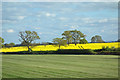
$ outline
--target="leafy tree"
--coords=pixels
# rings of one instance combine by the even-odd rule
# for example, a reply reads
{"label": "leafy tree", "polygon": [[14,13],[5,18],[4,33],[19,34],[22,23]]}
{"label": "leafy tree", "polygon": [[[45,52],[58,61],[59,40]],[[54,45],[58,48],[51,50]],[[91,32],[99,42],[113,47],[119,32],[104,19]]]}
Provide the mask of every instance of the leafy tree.
{"label": "leafy tree", "polygon": [[7,44],[6,42],[5,47],[12,47],[16,44],[15,43],[11,43]]}
{"label": "leafy tree", "polygon": [[71,36],[70,31],[63,31],[65,32],[61,34],[64,36],[63,39],[66,39],[69,46],[69,42],[70,44],[72,41],[72,34]]}
{"label": "leafy tree", "polygon": [[94,35],[91,39],[91,42],[97,42],[95,41],[95,37]]}
{"label": "leafy tree", "polygon": [[76,46],[77,43],[77,41],[78,43],[80,39],[85,37],[85,36],[82,32],[75,30],[71,30],[73,31],[70,31],[71,36],[72,34],[72,39]]}
{"label": "leafy tree", "polygon": [[60,48],[61,45],[66,45],[67,44],[67,40],[65,40],[62,38],[54,38],[53,40],[54,44],[60,45],[59,46],[59,50]]}
{"label": "leafy tree", "polygon": [[21,31],[23,32],[19,32],[19,37],[20,37],[19,41],[24,42],[26,43],[24,44],[26,44],[28,48],[28,52],[31,52],[33,50],[30,48],[30,44],[34,41],[38,39],[40,39],[40,38],[37,33],[38,32],[32,31]]}
{"label": "leafy tree", "polygon": [[98,35],[96,35],[91,38],[91,42],[101,42],[99,43],[104,42],[102,39],[102,37]]}
{"label": "leafy tree", "polygon": [[13,43],[8,44],[12,47],[16,44],[14,43]]}
{"label": "leafy tree", "polygon": [[4,47],[4,43],[3,45],[4,41],[4,40],[1,36],[0,38],[0,48]]}
{"label": "leafy tree", "polygon": [[118,42],[120,42],[120,39],[118,39]]}
{"label": "leafy tree", "polygon": [[84,38],[85,39],[80,39],[80,44],[85,44],[89,42]]}
{"label": "leafy tree", "polygon": [[0,43],[4,43],[4,40],[1,36],[0,39]]}

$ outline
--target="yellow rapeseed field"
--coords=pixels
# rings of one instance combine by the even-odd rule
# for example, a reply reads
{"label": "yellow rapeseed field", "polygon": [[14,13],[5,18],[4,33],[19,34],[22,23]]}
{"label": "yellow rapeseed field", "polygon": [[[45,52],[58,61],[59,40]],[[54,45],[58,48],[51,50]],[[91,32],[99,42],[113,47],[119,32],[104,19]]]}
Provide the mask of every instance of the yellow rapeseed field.
{"label": "yellow rapeseed field", "polygon": [[[112,43],[95,43],[81,44],[77,44],[75,47],[75,44],[71,44],[68,46],[69,45],[63,46],[61,46],[60,49],[84,49],[82,48],[87,49],[94,49],[92,50],[96,49],[100,49],[104,46],[113,47],[118,48],[118,44],[120,44],[119,42],[114,42]],[[49,45],[43,46],[45,45],[39,45],[41,46],[36,46],[31,49],[34,51],[49,51],[53,50],[54,51],[58,49],[59,49],[59,47],[54,45]],[[27,47],[23,46],[21,47],[16,47],[6,48],[2,48],[2,50],[0,50],[0,52],[14,52],[23,51],[27,51]]]}

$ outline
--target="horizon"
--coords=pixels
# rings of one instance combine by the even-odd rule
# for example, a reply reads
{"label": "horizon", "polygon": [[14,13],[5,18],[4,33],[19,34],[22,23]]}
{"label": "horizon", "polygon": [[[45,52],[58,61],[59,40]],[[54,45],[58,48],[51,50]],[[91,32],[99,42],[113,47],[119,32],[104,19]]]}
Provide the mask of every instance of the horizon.
{"label": "horizon", "polygon": [[74,30],[76,29],[87,35],[86,39],[89,43],[91,40],[90,40],[93,36],[98,35],[100,35],[104,41],[117,41],[118,39],[118,3],[116,2],[65,2],[67,3],[61,2],[36,2],[38,3],[32,2],[3,2],[2,5],[2,22],[3,20],[2,26],[3,24],[2,31],[2,38],[4,38],[5,42],[5,43],[9,43],[13,42],[16,44],[20,44],[18,35],[20,31],[30,30],[31,31],[36,31],[40,37],[42,39],[35,41],[39,43],[46,42],[52,42],[52,40],[53,38],[62,37],[62,33],[67,30]]}

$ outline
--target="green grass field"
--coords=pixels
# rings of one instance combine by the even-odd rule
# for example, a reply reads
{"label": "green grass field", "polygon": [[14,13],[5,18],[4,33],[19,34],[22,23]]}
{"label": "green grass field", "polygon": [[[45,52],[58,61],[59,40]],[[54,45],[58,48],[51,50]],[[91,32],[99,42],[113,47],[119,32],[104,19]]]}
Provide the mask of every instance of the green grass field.
{"label": "green grass field", "polygon": [[3,67],[2,65],[3,70],[2,77],[5,78],[117,78],[118,76],[118,56],[108,55],[3,55]]}

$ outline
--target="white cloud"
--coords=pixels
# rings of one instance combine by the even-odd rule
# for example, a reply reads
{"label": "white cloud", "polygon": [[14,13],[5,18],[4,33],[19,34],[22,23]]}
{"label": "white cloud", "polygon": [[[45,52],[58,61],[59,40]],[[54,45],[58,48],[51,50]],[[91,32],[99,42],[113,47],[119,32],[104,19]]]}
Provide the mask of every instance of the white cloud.
{"label": "white cloud", "polygon": [[63,21],[64,20],[68,20],[68,18],[64,17],[60,17],[59,19]]}
{"label": "white cloud", "polygon": [[80,26],[73,26],[69,27],[72,29],[76,29]]}
{"label": "white cloud", "polygon": [[104,32],[104,30],[101,30],[101,32]]}
{"label": "white cloud", "polygon": [[108,22],[108,19],[102,19],[97,22],[101,23]]}
{"label": "white cloud", "polygon": [[8,29],[7,32],[9,33],[13,33],[15,31],[12,29]]}
{"label": "white cloud", "polygon": [[39,34],[42,34],[42,32],[39,32]]}
{"label": "white cloud", "polygon": [[90,24],[91,26],[95,26],[97,24]]}
{"label": "white cloud", "polygon": [[64,25],[66,27],[70,25]]}
{"label": "white cloud", "polygon": [[37,14],[37,17],[41,17],[40,13],[38,16]]}
{"label": "white cloud", "polygon": [[7,23],[11,22],[15,22],[19,20],[23,20],[26,16],[10,16],[4,19],[3,17],[3,22],[9,22]]}
{"label": "white cloud", "polygon": [[2,23],[6,23],[4,24],[9,23],[13,23],[13,24],[17,22],[18,21],[10,20],[2,20]]}
{"label": "white cloud", "polygon": [[17,18],[20,20],[24,19],[26,16],[18,16]]}
{"label": "white cloud", "polygon": [[40,27],[35,27],[35,29],[40,29]]}
{"label": "white cloud", "polygon": [[89,18],[82,18],[81,20],[86,23],[92,23],[96,21],[95,19]]}
{"label": "white cloud", "polygon": [[49,13],[44,14],[48,17],[55,17],[56,15],[57,14]]}

